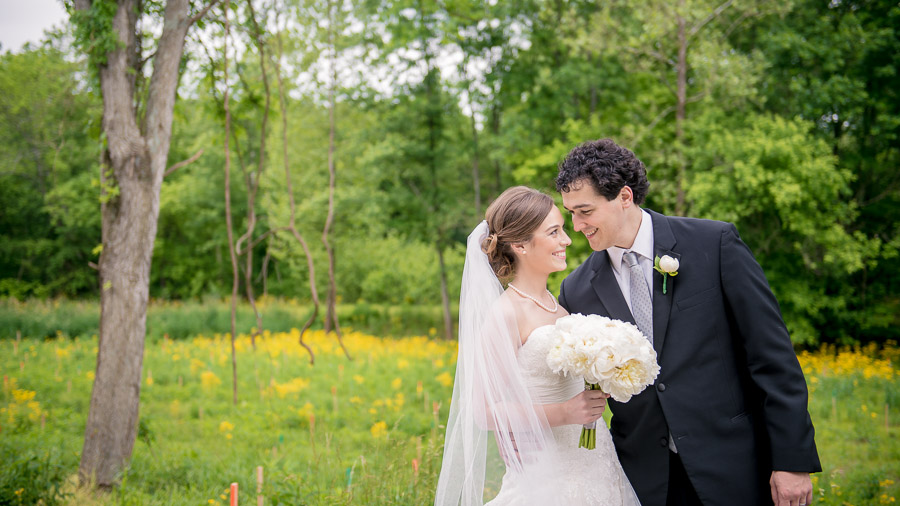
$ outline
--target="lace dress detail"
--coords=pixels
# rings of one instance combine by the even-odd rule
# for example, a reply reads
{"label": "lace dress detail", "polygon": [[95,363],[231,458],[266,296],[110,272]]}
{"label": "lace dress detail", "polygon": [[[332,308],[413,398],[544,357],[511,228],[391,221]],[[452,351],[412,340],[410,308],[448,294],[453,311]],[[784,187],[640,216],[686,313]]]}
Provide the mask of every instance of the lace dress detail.
{"label": "lace dress detail", "polygon": [[[589,450],[577,447],[582,425],[567,425],[551,428],[557,443],[561,465],[560,473],[546,484],[564,499],[561,503],[576,506],[638,506],[638,500],[619,463],[611,437],[605,424],[601,419],[597,427],[595,449]],[[583,379],[579,377],[567,377],[554,373],[545,362],[551,345],[552,326],[546,325],[534,330],[518,353],[518,362],[529,384],[541,402],[546,404],[562,402],[570,399],[584,389]],[[516,474],[507,473],[503,478],[501,489],[497,496],[486,504],[496,506],[529,504],[529,498],[522,491],[528,489],[518,482]]]}

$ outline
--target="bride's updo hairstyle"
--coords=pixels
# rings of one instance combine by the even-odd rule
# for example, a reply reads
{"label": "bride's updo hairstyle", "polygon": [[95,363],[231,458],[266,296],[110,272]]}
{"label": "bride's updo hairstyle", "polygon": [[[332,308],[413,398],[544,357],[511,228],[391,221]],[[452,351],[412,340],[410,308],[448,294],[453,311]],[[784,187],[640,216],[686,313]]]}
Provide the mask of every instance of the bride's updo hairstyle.
{"label": "bride's updo hairstyle", "polygon": [[485,218],[489,229],[489,235],[482,243],[482,250],[487,256],[491,266],[499,279],[504,280],[511,279],[515,273],[515,257],[511,245],[525,243],[533,237],[534,233],[550,212],[554,204],[553,200],[550,196],[539,191],[525,186],[516,186],[506,190],[491,203],[486,212]]}

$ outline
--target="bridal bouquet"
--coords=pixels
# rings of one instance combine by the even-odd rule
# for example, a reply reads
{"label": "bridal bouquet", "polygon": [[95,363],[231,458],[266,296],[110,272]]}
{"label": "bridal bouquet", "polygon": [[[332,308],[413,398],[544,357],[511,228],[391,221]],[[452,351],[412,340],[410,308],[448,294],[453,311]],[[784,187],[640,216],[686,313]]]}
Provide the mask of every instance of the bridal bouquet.
{"label": "bridal bouquet", "polygon": [[[626,402],[654,382],[659,373],[656,353],[648,339],[632,324],[597,315],[573,314],[557,319],[553,332],[553,343],[547,357],[547,364],[556,373],[580,375],[584,378],[587,389],[604,391],[620,402]],[[578,446],[594,450],[596,444],[596,423],[584,426]]]}

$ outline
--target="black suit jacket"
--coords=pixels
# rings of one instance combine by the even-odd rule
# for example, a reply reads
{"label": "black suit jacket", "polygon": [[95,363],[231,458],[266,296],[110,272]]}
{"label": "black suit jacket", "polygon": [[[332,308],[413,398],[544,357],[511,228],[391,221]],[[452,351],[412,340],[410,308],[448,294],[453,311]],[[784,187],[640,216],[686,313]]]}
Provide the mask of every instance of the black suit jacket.
{"label": "black suit jacket", "polygon": [[[625,404],[609,400],[613,415],[610,429],[621,463],[643,506],[665,505],[669,471],[668,439],[670,431],[689,477],[704,505],[748,505],[771,504],[768,481],[772,470],[814,472],[821,471],[808,409],[806,384],[776,300],[760,267],[732,224],[708,220],[668,217],[651,211],[655,255],[679,258],[678,277],[668,277],[666,294],[662,294],[662,274],[653,272],[653,320],[654,344],[661,370],[655,384]],[[599,314],[635,323],[616,281],[606,250],[594,253],[562,282],[559,301],[570,313]]]}

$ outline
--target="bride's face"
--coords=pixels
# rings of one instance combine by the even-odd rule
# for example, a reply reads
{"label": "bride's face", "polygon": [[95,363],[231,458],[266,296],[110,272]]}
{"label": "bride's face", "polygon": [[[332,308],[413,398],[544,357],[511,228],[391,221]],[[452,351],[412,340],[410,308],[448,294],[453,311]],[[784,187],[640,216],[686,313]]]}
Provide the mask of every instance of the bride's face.
{"label": "bride's face", "polygon": [[[564,219],[558,208],[554,206],[542,223],[534,232],[532,239],[518,248],[519,252],[518,259],[521,266],[536,272],[547,273],[561,271],[566,268],[566,247],[571,244],[571,240],[563,229]],[[522,249],[526,253],[521,253]]]}

